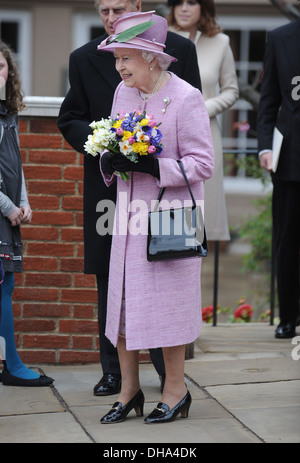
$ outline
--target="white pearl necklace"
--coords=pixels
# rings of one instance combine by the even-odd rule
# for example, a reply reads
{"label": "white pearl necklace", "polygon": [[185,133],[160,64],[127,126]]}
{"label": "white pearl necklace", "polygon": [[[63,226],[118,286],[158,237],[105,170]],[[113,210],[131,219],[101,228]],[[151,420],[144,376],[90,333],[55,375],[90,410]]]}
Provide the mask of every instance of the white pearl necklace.
{"label": "white pearl necklace", "polygon": [[[146,95],[139,92],[142,99],[144,100],[148,100],[153,94],[157,93],[161,85],[165,75],[165,71],[162,71],[151,93],[151,94]],[[143,95],[145,96],[142,96]]]}

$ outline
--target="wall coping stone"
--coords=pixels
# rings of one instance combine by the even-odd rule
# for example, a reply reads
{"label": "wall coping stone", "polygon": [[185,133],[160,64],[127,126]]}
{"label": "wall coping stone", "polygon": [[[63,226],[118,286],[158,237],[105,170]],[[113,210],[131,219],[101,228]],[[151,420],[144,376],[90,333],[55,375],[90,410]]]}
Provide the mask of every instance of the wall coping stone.
{"label": "wall coping stone", "polygon": [[24,98],[25,109],[19,113],[19,116],[24,117],[29,116],[52,117],[58,117],[60,107],[64,98],[62,97],[49,97],[33,96],[29,96]]}

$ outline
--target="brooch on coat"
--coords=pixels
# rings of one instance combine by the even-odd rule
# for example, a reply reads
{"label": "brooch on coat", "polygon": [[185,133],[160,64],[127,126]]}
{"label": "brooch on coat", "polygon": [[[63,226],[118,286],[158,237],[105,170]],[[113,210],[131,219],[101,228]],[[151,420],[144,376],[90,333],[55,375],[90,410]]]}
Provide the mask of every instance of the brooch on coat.
{"label": "brooch on coat", "polygon": [[162,112],[163,114],[166,113],[167,106],[169,105],[171,100],[170,99],[169,97],[165,97],[163,100],[164,105],[164,109],[163,107]]}

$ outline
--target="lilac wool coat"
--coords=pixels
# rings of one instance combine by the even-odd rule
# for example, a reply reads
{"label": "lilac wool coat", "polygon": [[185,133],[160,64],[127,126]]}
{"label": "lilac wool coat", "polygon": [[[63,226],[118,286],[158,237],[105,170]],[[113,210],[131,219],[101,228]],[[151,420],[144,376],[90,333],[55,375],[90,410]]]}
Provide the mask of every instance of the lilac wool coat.
{"label": "lilac wool coat", "polygon": [[[182,207],[191,198],[176,160],[181,159],[197,202],[203,202],[204,189],[203,182],[212,176],[214,161],[209,119],[201,92],[171,73],[171,78],[163,88],[146,101],[142,100],[136,88],[128,88],[122,83],[116,88],[111,114],[114,119],[120,111],[129,112],[137,109],[153,115],[162,133],[164,149],[159,156],[160,181],[145,173],[131,172],[129,182],[117,178],[117,199],[110,262],[106,335],[115,347],[118,341],[121,305],[124,284],[125,290],[126,346],[128,350],[134,350],[181,345],[192,342],[198,337],[202,322],[201,307],[201,261],[198,257],[162,262],[148,262],[146,257],[148,222],[148,212],[157,198],[161,186],[166,188],[161,204],[162,208],[169,208],[171,200],[176,207]],[[103,177],[108,186],[116,179],[115,175]],[[164,100],[167,97],[171,101],[166,107]]]}

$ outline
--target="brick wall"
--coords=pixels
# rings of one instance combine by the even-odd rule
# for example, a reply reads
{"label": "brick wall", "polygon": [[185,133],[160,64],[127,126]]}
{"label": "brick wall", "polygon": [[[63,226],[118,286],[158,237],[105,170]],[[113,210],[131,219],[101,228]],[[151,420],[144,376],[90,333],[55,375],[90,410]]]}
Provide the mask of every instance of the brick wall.
{"label": "brick wall", "polygon": [[16,285],[14,295],[14,314],[16,339],[18,350],[23,361],[27,363],[76,363],[99,362],[97,315],[97,295],[94,275],[83,275],[83,221],[82,202],[83,180],[83,160],[81,155],[73,150],[65,141],[56,126],[56,117],[35,116],[35,111],[30,111],[28,116],[25,111],[21,114],[19,128],[21,152],[28,194],[33,214],[32,224],[22,226],[22,238],[24,249],[24,270],[22,274],[16,274]]}

